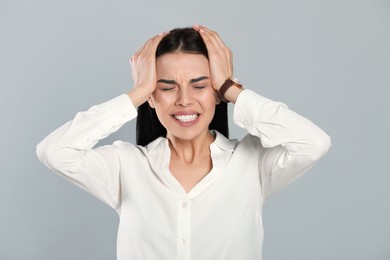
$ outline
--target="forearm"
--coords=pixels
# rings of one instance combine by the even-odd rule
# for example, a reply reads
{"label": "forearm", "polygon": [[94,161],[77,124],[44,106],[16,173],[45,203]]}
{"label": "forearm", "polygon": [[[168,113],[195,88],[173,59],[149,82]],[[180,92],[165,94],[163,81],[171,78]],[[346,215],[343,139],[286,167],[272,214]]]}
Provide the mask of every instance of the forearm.
{"label": "forearm", "polygon": [[127,94],[135,108],[139,107],[141,105],[147,101],[151,94],[151,93],[148,92],[141,88],[132,88]]}
{"label": "forearm", "polygon": [[89,150],[100,140],[106,137],[120,128],[124,124],[136,116],[136,110],[131,104],[130,99],[124,94],[104,103],[92,107],[87,111],[77,113],[74,119],[68,122],[53,132],[37,145],[37,154],[40,160],[48,166],[54,166],[60,160],[65,160],[66,156],[74,161],[77,156],[81,156],[82,151]]}
{"label": "forearm", "polygon": [[275,147],[281,145],[285,147],[291,155],[310,156],[317,159],[323,155],[330,148],[330,139],[328,135],[311,121],[289,109],[285,104],[268,99],[257,94],[249,90],[245,90],[238,98],[234,112],[234,121],[241,127],[247,129],[250,134],[258,136],[261,140],[262,144],[265,148]]}

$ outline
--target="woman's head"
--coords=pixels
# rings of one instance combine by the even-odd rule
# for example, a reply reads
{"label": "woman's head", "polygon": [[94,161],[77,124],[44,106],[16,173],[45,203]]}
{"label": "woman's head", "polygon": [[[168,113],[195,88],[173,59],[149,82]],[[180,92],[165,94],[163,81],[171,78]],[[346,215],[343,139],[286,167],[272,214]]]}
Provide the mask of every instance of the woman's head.
{"label": "woman's head", "polygon": [[137,127],[137,144],[141,145],[145,145],[159,137],[167,135],[167,130],[180,138],[190,138],[203,129],[214,129],[228,137],[227,104],[224,102],[218,102],[210,80],[207,49],[199,33],[191,28],[180,28],[173,30],[161,40],[156,51],[156,57],[157,87],[150,100],[142,105],[138,108]]}

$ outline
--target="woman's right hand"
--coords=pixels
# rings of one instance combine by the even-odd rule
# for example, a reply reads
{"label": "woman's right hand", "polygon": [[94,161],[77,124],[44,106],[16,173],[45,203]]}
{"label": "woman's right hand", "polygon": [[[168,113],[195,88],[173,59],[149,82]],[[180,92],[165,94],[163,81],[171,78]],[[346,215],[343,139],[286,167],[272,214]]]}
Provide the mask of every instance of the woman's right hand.
{"label": "woman's right hand", "polygon": [[134,81],[134,88],[128,92],[130,98],[135,107],[137,107],[146,102],[151,95],[154,91],[156,87],[156,50],[158,45],[163,37],[169,33],[162,33],[150,39],[131,57],[130,62],[132,72],[132,76]]}

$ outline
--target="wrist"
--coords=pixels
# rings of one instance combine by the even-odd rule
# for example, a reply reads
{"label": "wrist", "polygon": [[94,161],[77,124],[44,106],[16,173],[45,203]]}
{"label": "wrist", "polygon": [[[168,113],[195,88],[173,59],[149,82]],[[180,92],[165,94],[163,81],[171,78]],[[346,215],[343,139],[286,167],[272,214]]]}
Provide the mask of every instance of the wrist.
{"label": "wrist", "polygon": [[135,107],[139,107],[141,105],[146,102],[151,95],[152,93],[146,91],[141,88],[137,87],[131,89],[127,94]]}
{"label": "wrist", "polygon": [[[228,102],[232,102],[234,103],[238,95],[241,91],[242,90],[243,86],[242,85],[238,80],[238,79],[231,77],[230,77],[225,80],[225,81],[221,86],[218,91],[220,96],[221,100]],[[240,91],[236,91],[239,90],[241,90]]]}
{"label": "wrist", "polygon": [[235,104],[236,101],[239,95],[243,90],[242,88],[232,87],[225,92],[224,98],[227,102],[231,102],[231,103]]}

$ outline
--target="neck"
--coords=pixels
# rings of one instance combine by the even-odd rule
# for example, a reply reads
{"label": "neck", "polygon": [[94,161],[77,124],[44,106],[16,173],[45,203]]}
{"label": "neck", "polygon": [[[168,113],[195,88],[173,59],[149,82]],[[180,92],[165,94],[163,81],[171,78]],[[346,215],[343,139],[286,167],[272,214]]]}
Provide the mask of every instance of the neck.
{"label": "neck", "polygon": [[205,156],[210,157],[210,144],[214,141],[215,137],[208,131],[203,134],[193,139],[189,140],[184,140],[171,135],[168,132],[167,137],[168,138],[171,151],[171,159],[178,159],[183,161],[187,163],[191,163],[198,159],[204,159]]}

